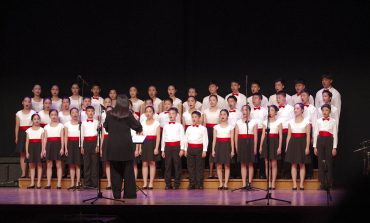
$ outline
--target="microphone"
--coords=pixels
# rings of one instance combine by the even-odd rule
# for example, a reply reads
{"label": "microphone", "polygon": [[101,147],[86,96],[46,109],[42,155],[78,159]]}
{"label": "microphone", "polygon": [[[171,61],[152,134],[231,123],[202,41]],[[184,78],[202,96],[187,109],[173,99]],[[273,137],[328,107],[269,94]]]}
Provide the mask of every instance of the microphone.
{"label": "microphone", "polygon": [[80,79],[83,83],[85,85],[90,86],[87,81],[86,82],[80,74],[79,76],[78,74],[77,79]]}

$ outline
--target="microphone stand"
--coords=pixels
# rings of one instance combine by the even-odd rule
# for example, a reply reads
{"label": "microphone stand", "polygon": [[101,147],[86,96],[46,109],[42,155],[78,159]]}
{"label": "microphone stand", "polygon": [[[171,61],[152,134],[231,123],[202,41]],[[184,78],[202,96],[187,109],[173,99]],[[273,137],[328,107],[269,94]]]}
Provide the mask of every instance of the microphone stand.
{"label": "microphone stand", "polygon": [[99,117],[98,115],[99,122],[97,130],[97,146],[99,149],[99,150],[96,154],[98,160],[97,165],[97,176],[98,180],[97,195],[94,197],[87,199],[83,200],[83,204],[84,203],[88,201],[91,201],[90,204],[94,204],[97,200],[102,199],[110,200],[114,201],[118,201],[124,203],[126,202],[123,200],[116,199],[103,196],[103,194],[101,190],[101,186],[100,169],[100,164],[101,160],[100,155],[101,142],[102,128],[101,118],[102,114],[102,109],[100,103],[99,105]]}
{"label": "microphone stand", "polygon": [[323,165],[324,169],[324,189],[326,190],[327,198],[327,206],[330,206],[330,202],[332,201],[332,198],[330,190],[330,182],[329,184],[327,173],[328,175],[328,170],[326,162],[326,160],[322,160]]}
{"label": "microphone stand", "polygon": [[270,129],[270,106],[268,106],[268,111],[267,126],[265,132],[265,136],[267,151],[267,159],[268,163],[267,167],[268,167],[267,175],[266,196],[263,198],[255,199],[247,201],[246,200],[246,204],[253,202],[264,200],[267,200],[267,205],[270,205],[270,200],[285,202],[289,204],[291,204],[291,201],[289,201],[272,197],[270,190],[269,184],[270,182],[270,176],[271,172],[270,167],[270,141],[269,137]]}

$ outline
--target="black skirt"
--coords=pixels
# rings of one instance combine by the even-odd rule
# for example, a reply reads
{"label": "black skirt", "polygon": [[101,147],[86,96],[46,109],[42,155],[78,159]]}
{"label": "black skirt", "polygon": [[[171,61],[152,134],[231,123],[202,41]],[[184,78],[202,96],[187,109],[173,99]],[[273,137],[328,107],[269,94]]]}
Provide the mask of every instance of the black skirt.
{"label": "black skirt", "polygon": [[102,146],[102,154],[101,161],[106,162],[104,161],[108,161],[107,157],[108,141],[109,139],[108,138],[104,138]]}
{"label": "black skirt", "polygon": [[305,163],[310,163],[310,156],[305,154],[306,144],[306,137],[291,137],[289,142],[286,154],[285,161],[291,163],[298,163],[296,164]]}
{"label": "black skirt", "polygon": [[255,162],[254,147],[254,139],[252,138],[238,138],[238,149],[237,158],[238,162],[243,163],[248,163]]}
{"label": "black skirt", "polygon": [[[269,137],[269,144],[270,142],[269,151],[269,159],[272,160],[280,160],[281,158],[281,156],[277,154],[277,152],[279,145],[279,137]],[[267,159],[267,151],[268,153],[267,144],[267,138],[265,138],[263,143],[262,152],[261,156],[259,157]]]}
{"label": "black skirt", "polygon": [[209,162],[214,163],[214,157],[212,156],[212,152],[213,138],[213,134],[214,128],[212,127],[207,127],[208,139],[209,143],[207,149],[207,153],[209,158]]}
{"label": "black skirt", "polygon": [[67,145],[68,149],[67,164],[81,165],[81,152],[79,146],[79,141],[71,141],[69,140]]}
{"label": "black skirt", "polygon": [[216,141],[215,149],[215,153],[214,162],[218,164],[230,164],[231,160],[231,145],[230,141]]}
{"label": "black skirt", "polygon": [[147,140],[142,146],[142,161],[148,162],[151,161],[156,161],[158,160],[157,156],[159,155],[154,155],[154,151],[156,144],[156,139],[152,140]]}
{"label": "black skirt", "polygon": [[24,130],[19,129],[18,136],[18,141],[16,147],[16,151],[20,153],[25,152],[26,135],[26,131]]}
{"label": "black skirt", "polygon": [[34,143],[29,143],[28,150],[29,154],[28,163],[41,163],[41,159],[42,143],[40,142],[32,142]]}
{"label": "black skirt", "polygon": [[60,149],[61,151],[61,141],[48,141],[46,144],[46,160],[51,161],[57,160],[61,160]]}

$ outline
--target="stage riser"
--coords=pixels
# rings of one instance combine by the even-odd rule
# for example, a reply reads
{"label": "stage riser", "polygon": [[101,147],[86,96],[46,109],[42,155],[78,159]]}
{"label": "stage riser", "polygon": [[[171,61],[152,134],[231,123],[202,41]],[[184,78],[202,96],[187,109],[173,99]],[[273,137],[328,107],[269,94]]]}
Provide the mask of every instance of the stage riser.
{"label": "stage riser", "polygon": [[[292,180],[278,180],[276,183],[276,189],[288,190],[292,190]],[[320,184],[318,180],[306,180],[304,185],[305,189],[310,190],[317,190],[320,188]],[[206,179],[204,182],[204,189],[217,189],[219,185],[218,179]],[[231,179],[228,185],[230,189],[242,187],[242,183],[240,179]],[[266,188],[266,180],[255,179],[252,185],[253,187],[262,188]],[[161,189],[165,188],[165,181],[162,179],[155,179],[154,184],[154,189]],[[19,188],[25,188],[30,185],[30,181],[29,177],[24,179],[19,179]],[[180,189],[186,189],[190,183],[188,179],[181,180]],[[65,189],[70,186],[70,179],[62,179],[62,188]],[[107,184],[107,180],[102,178],[101,183],[101,188],[106,188]],[[52,188],[56,188],[57,184],[57,180],[52,178]],[[137,185],[141,188],[143,184],[143,182],[140,178],[137,182]],[[45,186],[47,183],[46,179],[42,179],[42,186]],[[298,186],[300,184],[297,182]]]}

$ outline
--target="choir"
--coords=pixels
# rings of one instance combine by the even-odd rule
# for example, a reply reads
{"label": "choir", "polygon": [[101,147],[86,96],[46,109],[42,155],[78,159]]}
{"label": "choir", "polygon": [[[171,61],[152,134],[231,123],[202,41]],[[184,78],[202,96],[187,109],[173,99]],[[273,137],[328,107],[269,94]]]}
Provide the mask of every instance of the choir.
{"label": "choir", "polygon": [[[134,156],[142,161],[143,189],[152,189],[156,171],[156,162],[160,161],[163,166],[162,173],[166,183],[165,189],[178,189],[180,185],[181,171],[186,164],[189,174],[189,189],[203,189],[203,173],[205,168],[209,169],[209,179],[215,178],[213,170],[215,164],[220,190],[227,190],[229,178],[235,163],[239,164],[239,176],[242,180],[242,189],[250,189],[254,176],[265,179],[270,165],[269,186],[273,191],[277,178],[292,178],[292,190],[304,190],[305,176],[312,177],[312,170],[318,165],[320,184],[333,183],[333,160],[337,153],[339,120],[341,108],[341,94],[332,86],[333,78],[329,73],[322,76],[322,89],[317,92],[315,98],[309,92],[303,79],[295,80],[295,94],[291,96],[285,92],[285,81],[281,78],[274,80],[275,93],[268,98],[261,93],[261,84],[254,80],[250,86],[252,95],[248,98],[240,92],[240,83],[233,80],[230,84],[231,93],[224,98],[218,94],[219,85],[213,81],[208,84],[209,95],[203,98],[202,103],[198,99],[197,89],[193,87],[188,89],[188,96],[184,102],[176,97],[177,89],[173,84],[167,87],[168,98],[162,100],[157,97],[157,88],[153,84],[147,88],[148,97],[144,100],[138,99],[138,89],[133,85],[129,90],[132,111],[143,127],[143,132],[138,133],[132,130],[132,134],[144,134],[147,139],[145,144],[136,147]],[[81,177],[83,173],[83,186],[97,187],[99,152],[103,163],[103,171],[108,180],[107,190],[111,188],[109,162],[106,157],[108,134],[102,127],[100,148],[97,142],[99,129],[103,126],[107,112],[115,105],[118,91],[110,88],[107,99],[101,97],[101,87],[98,83],[91,86],[91,97],[81,98],[79,84],[72,84],[70,97],[59,97],[59,85],[52,85],[50,92],[51,98],[41,98],[41,85],[35,84],[32,89],[33,97],[24,97],[22,103],[23,109],[16,113],[15,140],[20,157],[22,178],[30,176],[32,181],[28,188],[41,188],[41,176],[45,169],[41,163],[46,158],[47,189],[51,189],[52,166],[55,161],[57,172],[57,189],[61,189],[61,181],[65,163],[69,167],[68,171],[71,181],[70,189],[82,187]],[[296,185],[299,172],[299,187]],[[31,172],[27,173],[27,162]],[[174,176],[174,185],[170,180]],[[269,148],[266,143],[268,136]]]}

